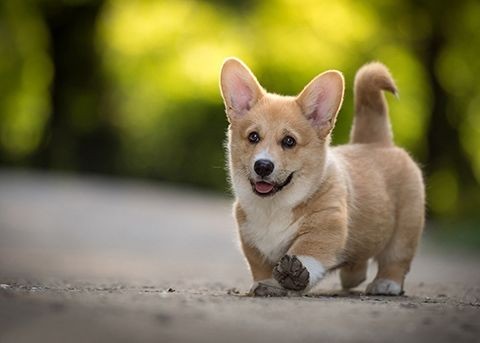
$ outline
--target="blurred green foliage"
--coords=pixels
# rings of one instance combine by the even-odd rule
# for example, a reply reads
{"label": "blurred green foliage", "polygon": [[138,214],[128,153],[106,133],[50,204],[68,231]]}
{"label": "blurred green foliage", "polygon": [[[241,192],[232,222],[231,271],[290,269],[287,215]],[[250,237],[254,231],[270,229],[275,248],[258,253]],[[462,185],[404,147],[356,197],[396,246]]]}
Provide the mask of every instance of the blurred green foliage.
{"label": "blurred green foliage", "polygon": [[43,22],[36,9],[29,4],[15,1],[0,2],[0,143],[2,155],[2,160],[9,162],[19,161],[31,154],[37,149],[42,136],[42,132],[50,111],[49,86],[51,82],[53,69],[48,53],[48,36]]}
{"label": "blurred green foliage", "polygon": [[474,0],[450,1],[379,0],[360,2],[351,0],[298,2],[291,0],[251,1],[222,1],[34,0],[3,0],[0,6],[0,163],[9,165],[99,172],[146,177],[201,186],[223,191],[227,188],[223,144],[227,125],[218,88],[218,75],[223,59],[232,55],[240,57],[250,66],[267,90],[284,94],[296,94],[317,74],[327,69],[339,69],[345,74],[347,84],[346,97],[334,134],[334,144],[347,142],[352,116],[352,88],[354,73],[363,63],[379,59],[391,69],[400,91],[400,100],[388,97],[396,142],[409,150],[424,167],[427,180],[430,214],[442,217],[478,216],[480,204],[480,84],[477,79],[480,68],[480,3]]}

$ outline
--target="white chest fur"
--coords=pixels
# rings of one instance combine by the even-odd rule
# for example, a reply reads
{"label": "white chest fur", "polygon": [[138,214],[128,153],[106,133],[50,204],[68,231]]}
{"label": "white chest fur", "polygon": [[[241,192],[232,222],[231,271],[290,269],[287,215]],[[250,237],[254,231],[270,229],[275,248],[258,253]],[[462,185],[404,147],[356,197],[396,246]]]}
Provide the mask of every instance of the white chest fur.
{"label": "white chest fur", "polygon": [[275,208],[275,206],[262,206],[257,203],[258,206],[249,206],[244,209],[247,216],[247,220],[240,228],[242,236],[246,241],[257,248],[270,262],[275,263],[286,253],[298,229],[298,222],[293,222],[294,218],[291,210],[283,208]]}

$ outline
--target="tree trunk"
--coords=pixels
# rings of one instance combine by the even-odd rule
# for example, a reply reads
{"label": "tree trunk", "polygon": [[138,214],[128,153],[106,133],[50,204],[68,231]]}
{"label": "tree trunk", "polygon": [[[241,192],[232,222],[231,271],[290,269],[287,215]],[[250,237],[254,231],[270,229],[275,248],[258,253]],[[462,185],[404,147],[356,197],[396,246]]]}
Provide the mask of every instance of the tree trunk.
{"label": "tree trunk", "polygon": [[[467,188],[471,185],[475,184],[475,177],[469,160],[462,148],[458,128],[448,120],[449,110],[455,108],[450,99],[451,95],[444,89],[439,80],[436,71],[439,56],[448,44],[447,37],[445,37],[445,31],[451,23],[448,22],[448,18],[455,18],[454,12],[460,7],[457,3],[449,8],[444,8],[438,9],[439,6],[432,4],[433,8],[427,8],[431,16],[432,31],[424,43],[424,49],[422,55],[424,63],[432,90],[432,107],[430,121],[427,130],[427,140],[428,146],[427,150],[426,167],[427,175],[431,175],[433,171],[449,167],[454,168],[460,182]],[[463,109],[458,107],[455,110],[459,111]],[[436,9],[439,13],[433,13]]]}
{"label": "tree trunk", "polygon": [[46,168],[89,171],[110,172],[114,171],[114,161],[117,144],[117,138],[115,132],[104,114],[102,103],[104,99],[104,87],[101,72],[100,60],[95,47],[96,22],[104,1],[90,1],[71,4],[64,2],[49,1],[44,3],[41,9],[49,32],[51,56],[54,72],[51,88],[51,114],[47,124],[41,146],[35,158],[35,164],[40,167]]}

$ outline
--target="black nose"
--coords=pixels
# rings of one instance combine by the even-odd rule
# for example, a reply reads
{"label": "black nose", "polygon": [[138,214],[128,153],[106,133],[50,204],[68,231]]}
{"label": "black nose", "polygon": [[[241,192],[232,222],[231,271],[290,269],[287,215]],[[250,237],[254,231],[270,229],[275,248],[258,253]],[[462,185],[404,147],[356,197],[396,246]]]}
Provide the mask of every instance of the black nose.
{"label": "black nose", "polygon": [[260,176],[263,177],[270,175],[273,171],[274,169],[274,165],[271,161],[264,159],[260,159],[255,162],[254,167],[255,172]]}

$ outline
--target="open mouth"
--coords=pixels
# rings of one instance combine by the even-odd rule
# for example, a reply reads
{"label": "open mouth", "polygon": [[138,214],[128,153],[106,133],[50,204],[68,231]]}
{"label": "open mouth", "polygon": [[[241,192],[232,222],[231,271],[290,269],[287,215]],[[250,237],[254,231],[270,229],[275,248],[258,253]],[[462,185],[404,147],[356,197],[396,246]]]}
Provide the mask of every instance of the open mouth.
{"label": "open mouth", "polygon": [[260,196],[265,197],[270,196],[276,193],[281,190],[290,183],[293,177],[293,171],[286,179],[282,184],[272,183],[264,181],[260,181],[256,182],[252,180],[251,179],[251,183],[254,193],[255,193]]}

